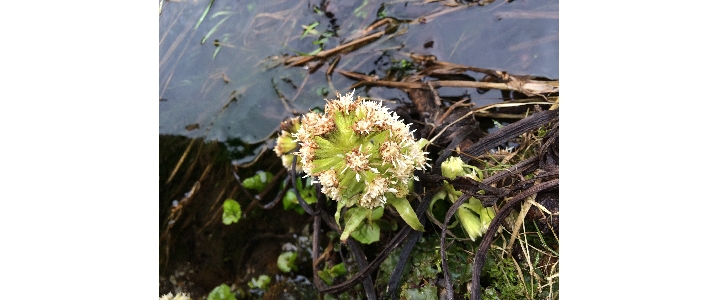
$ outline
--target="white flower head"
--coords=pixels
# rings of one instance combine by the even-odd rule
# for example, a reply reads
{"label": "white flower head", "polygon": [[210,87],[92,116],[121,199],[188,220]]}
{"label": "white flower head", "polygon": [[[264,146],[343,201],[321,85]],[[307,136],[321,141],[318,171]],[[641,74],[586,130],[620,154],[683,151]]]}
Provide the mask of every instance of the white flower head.
{"label": "white flower head", "polygon": [[323,114],[311,112],[305,115],[298,129],[292,135],[300,148],[295,154],[299,156],[303,171],[309,176],[317,177],[323,192],[332,199],[345,203],[355,203],[366,208],[383,207],[387,200],[387,196],[402,198],[408,194],[408,182],[415,179],[413,174],[414,170],[422,170],[426,162],[425,153],[421,151],[421,147],[413,137],[408,124],[403,123],[395,113],[391,112],[379,102],[369,101],[358,97],[354,101],[354,92],[343,95],[338,94],[338,100],[327,100]]}

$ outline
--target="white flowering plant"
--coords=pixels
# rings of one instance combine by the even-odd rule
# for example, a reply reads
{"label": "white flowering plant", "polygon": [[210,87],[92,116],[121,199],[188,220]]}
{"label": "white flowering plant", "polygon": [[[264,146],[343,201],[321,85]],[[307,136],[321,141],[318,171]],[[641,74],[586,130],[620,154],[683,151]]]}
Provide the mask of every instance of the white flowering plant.
{"label": "white flowering plant", "polygon": [[[328,100],[323,113],[311,112],[304,115],[302,120],[292,119],[285,123],[274,150],[282,159],[284,166],[290,169],[294,154],[298,157],[296,167],[321,184],[321,191],[330,199],[337,201],[336,222],[339,223],[342,207],[356,207],[346,222],[340,239],[344,242],[354,230],[366,221],[370,221],[374,209],[388,205],[393,206],[405,222],[418,232],[424,230],[406,197],[410,193],[412,181],[418,179],[414,174],[414,170],[425,170],[428,165],[426,155],[421,149],[429,142],[424,139],[416,141],[409,126],[401,121],[398,116],[377,102],[365,100],[360,97],[355,101],[351,92],[343,96],[337,94],[339,99]],[[293,152],[298,145],[299,151]]]}

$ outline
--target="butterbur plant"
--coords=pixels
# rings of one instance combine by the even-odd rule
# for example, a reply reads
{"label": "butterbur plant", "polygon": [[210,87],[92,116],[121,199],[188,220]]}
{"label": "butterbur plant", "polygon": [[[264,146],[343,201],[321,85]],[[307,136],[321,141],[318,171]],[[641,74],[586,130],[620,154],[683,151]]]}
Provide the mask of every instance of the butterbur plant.
{"label": "butterbur plant", "polygon": [[[486,233],[491,221],[495,215],[495,211],[493,207],[484,207],[478,199],[471,197],[468,201],[461,205],[458,209],[456,213],[461,224],[472,241]],[[477,173],[478,168],[464,163],[459,157],[450,157],[441,164],[442,175],[452,180],[459,176],[467,177],[481,182],[480,173]],[[446,181],[443,187],[432,199],[432,203],[439,199],[448,199],[453,203],[463,194],[459,191],[455,190],[453,186]]]}
{"label": "butterbur plant", "polygon": [[[293,154],[298,156],[297,167],[321,184],[321,190],[328,198],[337,201],[337,211],[335,215],[338,225],[342,208],[357,206],[356,210],[346,222],[341,238],[342,242],[363,222],[370,217],[373,209],[387,205],[394,206],[404,221],[416,230],[423,231],[423,228],[406,198],[410,191],[409,185],[414,180],[419,180],[412,174],[416,170],[424,170],[428,165],[422,147],[428,142],[424,138],[416,142],[408,125],[399,120],[398,116],[379,103],[365,100],[360,97],[355,101],[351,92],[334,100],[328,100],[323,113],[310,112],[304,115],[298,127],[289,120],[284,127],[291,130],[283,130],[278,139],[275,151],[280,157]],[[289,147],[299,145],[299,150],[293,153]],[[292,159],[282,158],[286,162]],[[296,127],[296,132],[289,132]]]}

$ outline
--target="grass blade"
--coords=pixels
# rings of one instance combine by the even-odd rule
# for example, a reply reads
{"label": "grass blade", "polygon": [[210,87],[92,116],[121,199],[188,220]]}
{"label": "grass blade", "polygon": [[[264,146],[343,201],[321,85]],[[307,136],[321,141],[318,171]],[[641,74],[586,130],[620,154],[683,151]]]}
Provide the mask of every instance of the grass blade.
{"label": "grass blade", "polygon": [[222,23],[228,19],[231,15],[224,18],[219,22],[203,37],[201,41],[201,44],[204,44],[211,34],[215,32]]}
{"label": "grass blade", "polygon": [[201,23],[204,19],[212,5],[213,5],[214,1],[215,0],[210,0],[210,2],[208,6],[205,10],[200,18],[197,23],[194,29],[196,30]]}

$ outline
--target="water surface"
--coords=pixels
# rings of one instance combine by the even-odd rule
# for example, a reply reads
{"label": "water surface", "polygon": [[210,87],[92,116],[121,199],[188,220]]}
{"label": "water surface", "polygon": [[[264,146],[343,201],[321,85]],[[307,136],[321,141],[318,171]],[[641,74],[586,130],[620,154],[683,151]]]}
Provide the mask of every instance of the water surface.
{"label": "water surface", "polygon": [[[287,57],[316,50],[323,41],[323,49],[331,49],[358,36],[359,31],[385,16],[401,21],[396,34],[381,38],[349,54],[343,55],[335,68],[383,77],[403,64],[411,63],[410,53],[435,55],[438,60],[476,67],[501,70],[518,75],[542,76],[558,80],[558,0],[496,2],[480,5],[454,2],[459,6],[447,6],[451,1],[425,3],[421,1],[275,1],[215,0],[203,20],[199,21],[211,1],[177,1],[163,1],[159,17],[159,44],[160,134],[179,135],[222,141],[238,139],[247,143],[257,143],[271,135],[284,118],[322,105],[325,98],[334,98],[335,90],[345,93],[354,82],[335,71],[327,80],[327,63],[312,73],[305,67],[289,67],[282,64]],[[441,97],[468,96],[477,105],[501,102],[501,94],[497,91],[480,94],[473,88],[439,88]],[[381,87],[360,87],[355,93],[372,98],[409,102],[407,95],[400,90]],[[483,74],[468,73],[480,80]],[[318,22],[311,32],[304,29]]]}

